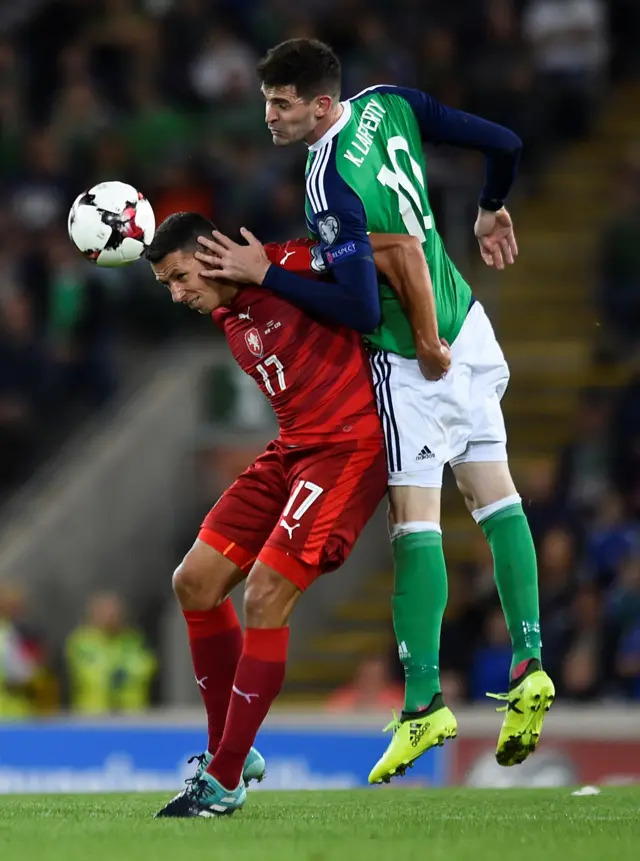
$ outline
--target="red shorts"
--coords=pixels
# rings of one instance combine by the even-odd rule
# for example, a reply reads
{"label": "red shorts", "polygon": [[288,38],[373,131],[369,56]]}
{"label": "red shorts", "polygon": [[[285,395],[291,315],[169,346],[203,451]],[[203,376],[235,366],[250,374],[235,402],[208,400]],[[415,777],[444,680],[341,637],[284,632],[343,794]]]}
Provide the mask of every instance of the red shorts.
{"label": "red shorts", "polygon": [[386,491],[387,469],[384,446],[380,436],[361,440],[291,448],[276,440],[270,443],[266,450],[234,483],[222,496],[203,522],[199,538],[227,557],[247,573],[256,558],[283,575],[303,591],[321,574],[337,569],[344,563],[364,527],[373,514]]}

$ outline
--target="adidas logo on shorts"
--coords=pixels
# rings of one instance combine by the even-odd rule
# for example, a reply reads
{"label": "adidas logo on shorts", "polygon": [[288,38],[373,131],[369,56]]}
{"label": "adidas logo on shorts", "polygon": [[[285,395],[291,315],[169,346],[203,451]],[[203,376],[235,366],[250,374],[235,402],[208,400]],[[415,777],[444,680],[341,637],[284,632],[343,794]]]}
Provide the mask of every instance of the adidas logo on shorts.
{"label": "adidas logo on shorts", "polygon": [[425,445],[417,456],[415,461],[421,461],[434,458],[435,456],[428,446]]}

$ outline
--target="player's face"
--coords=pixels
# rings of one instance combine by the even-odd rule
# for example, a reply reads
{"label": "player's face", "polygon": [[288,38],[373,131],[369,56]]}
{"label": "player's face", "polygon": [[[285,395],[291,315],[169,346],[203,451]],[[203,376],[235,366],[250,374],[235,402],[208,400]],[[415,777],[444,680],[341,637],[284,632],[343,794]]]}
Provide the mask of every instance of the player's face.
{"label": "player's face", "polygon": [[262,90],[266,102],[265,115],[265,120],[272,135],[273,143],[278,146],[284,146],[314,137],[314,132],[318,123],[326,116],[331,107],[331,98],[327,96],[317,97],[308,102],[301,98],[293,86],[273,87],[267,87],[263,85]]}
{"label": "player's face", "polygon": [[170,253],[163,260],[156,264],[151,264],[156,280],[169,290],[173,302],[184,304],[191,309],[203,314],[209,314],[222,305],[227,304],[235,290],[227,285],[204,279],[199,274],[203,267],[201,263],[195,258],[193,252],[180,250]]}

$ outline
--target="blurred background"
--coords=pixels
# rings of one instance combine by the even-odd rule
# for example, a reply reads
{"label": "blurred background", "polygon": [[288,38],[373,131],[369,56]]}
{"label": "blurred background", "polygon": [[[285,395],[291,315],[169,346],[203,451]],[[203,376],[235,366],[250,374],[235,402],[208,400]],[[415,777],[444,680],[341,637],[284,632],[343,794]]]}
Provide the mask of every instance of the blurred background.
{"label": "blurred background", "polygon": [[[0,792],[25,788],[32,768],[89,769],[102,788],[107,760],[118,788],[144,788],[145,753],[121,728],[150,708],[162,726],[193,725],[193,746],[165,739],[173,764],[157,768],[150,786],[173,785],[180,756],[197,751],[201,718],[181,619],[170,590],[171,575],[218,495],[257,454],[275,431],[268,404],[231,362],[214,326],[170,302],[141,262],[116,272],[94,268],[77,255],[66,237],[66,214],[78,193],[99,181],[118,179],[134,184],[152,201],[158,223],[174,210],[198,209],[232,235],[244,224],[265,241],[303,236],[303,148],[275,149],[266,130],[254,63],[268,47],[287,37],[317,36],[331,43],[343,62],[345,96],[380,82],[420,87],[448,103],[513,128],[525,141],[521,175],[509,201],[520,246],[518,264],[499,275],[482,268],[471,231],[483,172],[481,157],[444,147],[427,149],[429,188],[438,226],[454,259],[489,310],[513,372],[505,402],[512,464],[538,547],[545,663],[567,708],[556,717],[557,752],[530,760],[558,780],[597,778],[588,768],[640,777],[640,657],[640,0],[368,0],[26,0],[0,7],[0,722]],[[314,598],[301,602],[293,625],[291,663],[280,717],[289,731],[278,736],[282,786],[292,782],[287,756],[304,760],[310,784],[329,779],[298,735],[308,722],[382,724],[378,710],[401,705],[401,669],[395,655],[390,620],[391,566],[381,511],[343,570],[319,583]],[[425,767],[424,780],[498,779],[484,753],[493,743],[499,720],[483,704],[485,692],[504,688],[511,652],[493,584],[490,551],[449,481],[445,490],[443,527],[452,588],[443,637],[443,686],[449,701],[468,715],[467,734],[447,761],[439,754]],[[86,742],[85,758],[69,763],[44,729],[22,741],[33,721],[61,713],[101,719],[102,734],[124,732],[121,741]],[[77,750],[82,724],[63,724]],[[381,750],[382,737],[370,737],[365,760]],[[347,755],[330,785],[341,785]]]}

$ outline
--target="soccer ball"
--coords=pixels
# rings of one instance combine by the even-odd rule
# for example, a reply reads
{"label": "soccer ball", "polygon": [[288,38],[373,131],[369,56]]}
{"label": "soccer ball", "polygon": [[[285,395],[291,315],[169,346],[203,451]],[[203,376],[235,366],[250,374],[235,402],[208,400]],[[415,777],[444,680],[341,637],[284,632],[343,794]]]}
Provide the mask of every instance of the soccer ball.
{"label": "soccer ball", "polygon": [[155,218],[153,210],[147,199],[131,185],[116,180],[98,184],[79,195],[71,208],[68,219],[69,238],[85,257],[101,267],[118,267],[138,260],[152,240],[155,230]]}

